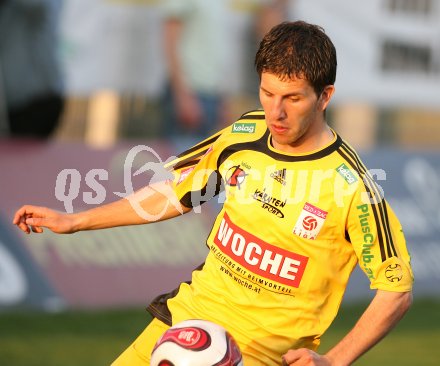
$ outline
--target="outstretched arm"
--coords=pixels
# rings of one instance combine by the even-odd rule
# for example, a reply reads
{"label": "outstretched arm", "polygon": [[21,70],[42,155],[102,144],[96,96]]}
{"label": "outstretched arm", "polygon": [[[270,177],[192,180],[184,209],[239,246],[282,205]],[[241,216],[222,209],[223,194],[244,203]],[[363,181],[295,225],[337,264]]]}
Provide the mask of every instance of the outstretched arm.
{"label": "outstretched arm", "polygon": [[21,230],[28,234],[32,231],[36,233],[43,233],[43,228],[47,228],[56,233],[71,233],[79,231],[108,228],[120,226],[135,225],[158,221],[162,221],[190,211],[190,209],[181,205],[174,193],[169,182],[159,182],[143,188],[129,196],[115,202],[78,213],[70,214],[61,213],[47,208],[28,205],[21,207],[15,214],[13,220],[13,224],[17,225]]}
{"label": "outstretched arm", "polygon": [[409,308],[412,302],[412,292],[406,292],[400,293],[378,290],[375,296],[352,330],[334,347],[325,355],[320,355],[308,349],[289,350],[283,357],[285,365],[300,365],[343,366],[350,365],[357,359],[381,340],[400,320]]}

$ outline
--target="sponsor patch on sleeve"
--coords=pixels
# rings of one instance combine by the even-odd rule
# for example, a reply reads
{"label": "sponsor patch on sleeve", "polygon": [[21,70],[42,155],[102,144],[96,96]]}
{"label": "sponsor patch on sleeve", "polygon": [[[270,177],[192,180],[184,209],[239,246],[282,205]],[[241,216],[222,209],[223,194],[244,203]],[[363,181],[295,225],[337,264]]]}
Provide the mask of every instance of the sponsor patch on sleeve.
{"label": "sponsor patch on sleeve", "polygon": [[355,174],[349,169],[345,163],[343,163],[338,167],[337,166],[336,171],[343,177],[346,182],[350,185],[354,183],[358,180]]}

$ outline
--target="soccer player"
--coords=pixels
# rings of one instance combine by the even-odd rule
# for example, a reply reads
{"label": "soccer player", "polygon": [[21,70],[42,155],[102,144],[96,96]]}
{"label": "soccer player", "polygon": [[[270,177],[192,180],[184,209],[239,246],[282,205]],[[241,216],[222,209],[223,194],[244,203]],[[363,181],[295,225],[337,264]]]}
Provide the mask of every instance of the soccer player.
{"label": "soccer player", "polygon": [[[158,337],[172,324],[191,318],[207,319],[224,326],[239,343],[246,366],[305,365],[349,365],[384,337],[403,316],[411,304],[413,276],[404,237],[398,220],[356,152],[326,124],[325,111],[334,93],[337,61],[335,47],[321,27],[300,21],[278,24],[264,37],[256,54],[255,65],[260,77],[260,98],[263,109],[244,114],[238,121],[183,153],[167,166],[173,179],[150,185],[135,193],[145,211],[158,220],[168,219],[187,212],[224,190],[226,199],[207,239],[209,252],[204,263],[193,272],[191,281],[183,283],[171,293],[158,296],[148,307],[154,318],[144,331],[112,365],[148,365],[150,353]],[[42,232],[43,227],[62,233],[146,223],[134,210],[126,198],[113,203],[75,214],[62,214],[46,208],[24,206],[17,211],[13,221],[23,232]],[[316,352],[322,335],[335,318],[351,273],[357,262],[377,293],[352,330],[323,356]]]}

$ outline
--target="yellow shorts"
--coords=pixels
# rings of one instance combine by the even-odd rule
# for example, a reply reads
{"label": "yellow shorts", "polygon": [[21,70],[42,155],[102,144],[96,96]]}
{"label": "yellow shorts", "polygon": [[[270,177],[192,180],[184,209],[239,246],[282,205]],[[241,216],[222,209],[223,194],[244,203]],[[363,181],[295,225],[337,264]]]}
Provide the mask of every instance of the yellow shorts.
{"label": "yellow shorts", "polygon": [[169,327],[169,326],[154,317],[151,322],[133,343],[110,365],[113,366],[150,366],[150,356],[156,342],[159,338]]}

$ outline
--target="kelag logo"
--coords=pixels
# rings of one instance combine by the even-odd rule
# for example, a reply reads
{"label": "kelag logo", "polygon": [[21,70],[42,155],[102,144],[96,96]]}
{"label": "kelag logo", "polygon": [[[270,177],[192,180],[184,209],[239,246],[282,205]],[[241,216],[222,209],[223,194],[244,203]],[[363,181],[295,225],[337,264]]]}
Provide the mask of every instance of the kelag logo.
{"label": "kelag logo", "polygon": [[232,126],[232,133],[246,133],[250,134],[255,132],[256,124],[257,123],[234,123]]}
{"label": "kelag logo", "polygon": [[336,170],[346,181],[350,185],[356,182],[357,180],[356,176],[353,173],[347,166],[345,163],[343,163],[338,167],[337,166]]}

